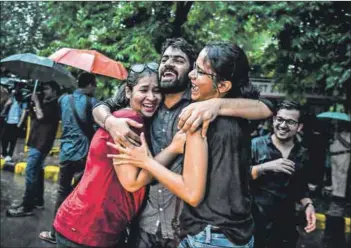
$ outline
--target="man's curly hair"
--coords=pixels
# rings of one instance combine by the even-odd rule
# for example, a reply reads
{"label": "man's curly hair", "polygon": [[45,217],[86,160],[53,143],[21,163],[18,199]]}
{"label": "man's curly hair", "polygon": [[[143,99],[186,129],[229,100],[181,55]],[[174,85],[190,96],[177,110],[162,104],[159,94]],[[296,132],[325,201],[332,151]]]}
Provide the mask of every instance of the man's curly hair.
{"label": "man's curly hair", "polygon": [[189,58],[190,66],[192,67],[197,57],[197,52],[194,46],[192,45],[184,39],[182,38],[169,38],[162,44],[161,53],[163,55],[166,49],[169,47],[177,48],[178,49],[185,53],[188,57]]}

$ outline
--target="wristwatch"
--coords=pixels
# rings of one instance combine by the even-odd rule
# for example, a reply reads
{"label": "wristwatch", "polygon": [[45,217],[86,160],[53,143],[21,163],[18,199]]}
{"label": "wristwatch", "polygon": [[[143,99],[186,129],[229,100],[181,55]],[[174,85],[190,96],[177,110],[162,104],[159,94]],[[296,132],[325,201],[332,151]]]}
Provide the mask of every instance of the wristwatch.
{"label": "wristwatch", "polygon": [[314,207],[312,202],[308,202],[304,207],[304,210],[305,212],[308,207],[310,205]]}

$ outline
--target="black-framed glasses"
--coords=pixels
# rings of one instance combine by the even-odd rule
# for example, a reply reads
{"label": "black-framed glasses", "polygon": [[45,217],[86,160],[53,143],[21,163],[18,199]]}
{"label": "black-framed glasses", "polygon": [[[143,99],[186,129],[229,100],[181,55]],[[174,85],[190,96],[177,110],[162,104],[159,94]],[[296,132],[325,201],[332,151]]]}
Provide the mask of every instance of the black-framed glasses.
{"label": "black-framed glasses", "polygon": [[278,124],[283,124],[285,122],[288,126],[292,127],[296,126],[299,122],[291,119],[285,119],[281,117],[276,117],[275,120]]}
{"label": "black-framed glasses", "polygon": [[148,68],[153,71],[158,72],[158,67],[159,67],[157,63],[155,62],[149,62],[151,63],[141,64],[136,64],[132,65],[130,69],[132,69],[130,70],[137,73],[141,73],[147,68]]}
{"label": "black-framed glasses", "polygon": [[197,79],[199,75],[206,75],[212,78],[212,79],[217,77],[217,75],[209,73],[206,72],[195,63],[194,62],[193,69],[195,72],[195,76]]}

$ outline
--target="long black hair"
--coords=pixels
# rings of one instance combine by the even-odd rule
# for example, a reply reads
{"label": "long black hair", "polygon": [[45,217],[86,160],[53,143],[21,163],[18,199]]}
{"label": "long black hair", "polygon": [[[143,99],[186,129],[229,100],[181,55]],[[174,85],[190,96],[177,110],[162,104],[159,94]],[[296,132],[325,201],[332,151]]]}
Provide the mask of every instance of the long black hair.
{"label": "long black hair", "polygon": [[225,95],[225,98],[233,98],[237,97],[252,98],[258,98],[260,92],[255,88],[253,87],[249,79],[249,73],[250,69],[248,59],[245,53],[240,47],[233,43],[220,41],[221,42],[212,42],[207,44],[204,49],[206,50],[207,54],[205,60],[210,63],[212,70],[216,73],[215,82],[216,84],[223,80],[227,80],[232,82],[232,87],[230,91]]}
{"label": "long black hair", "polygon": [[[126,87],[127,87],[132,91],[134,86],[138,84],[139,79],[142,78],[147,75],[152,75],[150,74],[155,73],[157,77],[157,70],[154,69],[147,66],[147,64],[144,64],[144,68],[141,72],[137,72],[133,70],[133,67],[137,65],[142,65],[140,64],[135,64],[130,67],[131,69],[129,70],[127,79],[123,82],[122,86],[119,88],[117,93],[114,99],[117,105],[121,108],[127,107],[129,104],[129,100],[126,96]],[[153,62],[151,62],[155,64],[157,63]]]}

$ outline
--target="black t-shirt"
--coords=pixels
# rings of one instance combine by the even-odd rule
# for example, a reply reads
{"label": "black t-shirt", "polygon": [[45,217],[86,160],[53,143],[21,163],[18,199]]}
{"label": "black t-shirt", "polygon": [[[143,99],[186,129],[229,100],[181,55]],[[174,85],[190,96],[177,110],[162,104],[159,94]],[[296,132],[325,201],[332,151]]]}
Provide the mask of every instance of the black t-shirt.
{"label": "black t-shirt", "polygon": [[47,153],[51,150],[53,143],[55,139],[57,129],[60,117],[58,103],[57,99],[41,104],[42,109],[44,117],[40,120],[35,119],[37,118],[32,118],[32,122],[30,134],[27,146],[29,146],[37,149],[43,153]]}
{"label": "black t-shirt", "polygon": [[[254,205],[253,212],[256,222],[266,230],[260,229],[260,232],[271,230],[277,224],[281,233],[289,234],[295,230],[295,202],[299,201],[304,198],[309,196],[307,183],[309,176],[308,169],[309,159],[307,151],[299,142],[296,142],[288,157],[288,159],[295,163],[295,171],[292,176],[284,173],[268,173],[250,182],[251,190],[253,197],[253,203]],[[252,141],[252,165],[256,165],[282,158],[282,154],[275,146],[270,135],[256,138]]]}
{"label": "black t-shirt", "polygon": [[230,240],[235,244],[239,245],[246,244],[252,237],[254,225],[251,213],[251,196],[249,192],[248,179],[248,170],[251,163],[250,155],[251,151],[249,133],[247,121],[242,119],[236,118],[218,117],[210,126],[207,136],[209,151],[208,177],[205,195],[203,201],[195,208],[185,203],[180,219],[182,236],[187,234],[194,235],[200,232],[209,224],[220,228],[220,231]]}

